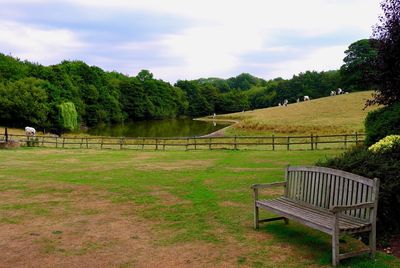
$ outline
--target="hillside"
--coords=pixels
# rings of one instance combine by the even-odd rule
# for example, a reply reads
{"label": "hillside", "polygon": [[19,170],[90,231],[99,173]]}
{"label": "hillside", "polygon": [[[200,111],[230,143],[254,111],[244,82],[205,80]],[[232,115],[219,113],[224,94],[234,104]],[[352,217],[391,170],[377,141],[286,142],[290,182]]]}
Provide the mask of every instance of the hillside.
{"label": "hillside", "polygon": [[372,91],[359,92],[343,95],[331,96],[305,102],[296,103],[290,104],[286,107],[275,107],[218,116],[218,119],[230,119],[239,120],[239,123],[226,130],[226,135],[253,135],[277,133],[278,134],[308,134],[313,133],[322,134],[345,133],[363,132],[364,128],[363,123],[367,113],[378,107],[368,107],[364,111],[365,101],[371,97]]}

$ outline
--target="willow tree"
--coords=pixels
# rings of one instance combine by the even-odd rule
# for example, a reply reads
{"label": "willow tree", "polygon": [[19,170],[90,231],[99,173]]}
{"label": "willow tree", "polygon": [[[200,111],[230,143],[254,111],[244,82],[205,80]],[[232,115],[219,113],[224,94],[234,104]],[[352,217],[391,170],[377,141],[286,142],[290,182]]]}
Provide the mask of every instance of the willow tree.
{"label": "willow tree", "polygon": [[60,119],[59,121],[62,129],[65,130],[72,131],[77,129],[78,125],[78,116],[74,103],[70,102],[65,102],[59,105],[59,111]]}

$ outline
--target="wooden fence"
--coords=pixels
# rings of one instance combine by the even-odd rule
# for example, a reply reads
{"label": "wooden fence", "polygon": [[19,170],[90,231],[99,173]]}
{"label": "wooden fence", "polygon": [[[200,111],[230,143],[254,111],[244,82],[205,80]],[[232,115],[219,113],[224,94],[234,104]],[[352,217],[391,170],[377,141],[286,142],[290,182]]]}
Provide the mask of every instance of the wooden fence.
{"label": "wooden fence", "polygon": [[[330,135],[290,136],[245,136],[223,137],[145,137],[137,138],[115,137],[70,137],[40,136],[33,137],[28,138],[24,135],[8,134],[8,140],[19,141],[22,146],[32,146],[62,148],[111,149],[164,150],[173,149],[177,150],[232,149],[237,150],[241,149],[270,150],[308,150],[329,149],[338,148],[345,149],[350,146],[364,142],[365,134],[357,133],[352,134]],[[0,140],[6,140],[6,135],[0,135]]]}

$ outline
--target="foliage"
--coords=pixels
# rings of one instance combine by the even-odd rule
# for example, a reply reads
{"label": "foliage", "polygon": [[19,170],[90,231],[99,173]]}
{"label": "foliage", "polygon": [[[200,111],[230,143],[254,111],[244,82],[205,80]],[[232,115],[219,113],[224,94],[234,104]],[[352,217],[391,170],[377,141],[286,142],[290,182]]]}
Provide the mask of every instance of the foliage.
{"label": "foliage", "polygon": [[389,106],[387,106],[371,112],[367,116],[365,122],[365,128],[367,136],[366,139],[366,144],[371,145],[381,139],[389,135],[394,134],[400,134],[400,102]]}
{"label": "foliage", "polygon": [[374,84],[368,79],[373,75],[375,70],[373,64],[376,60],[377,56],[377,50],[378,42],[373,39],[362,39],[351,44],[345,52],[344,65],[340,68],[340,72],[343,83],[343,87],[352,91],[374,89]]}
{"label": "foliage", "polygon": [[368,150],[374,153],[390,153],[394,151],[399,150],[400,152],[400,135],[389,135],[369,147]]}
{"label": "foliage", "polygon": [[60,120],[60,124],[62,129],[72,131],[77,129],[78,125],[78,120],[77,122],[78,116],[75,107],[74,103],[70,102],[65,102],[59,105]]}
{"label": "foliage", "polygon": [[400,169],[400,151],[394,151],[391,153],[375,153],[368,150],[365,146],[360,146],[348,151],[337,157],[329,159],[323,162],[319,162],[318,165],[334,168],[346,171],[370,178],[380,178],[380,186],[378,210],[378,235],[383,236],[400,232],[400,226],[397,221],[400,217],[400,208],[398,204],[400,203],[400,173],[398,172]]}
{"label": "foliage", "polygon": [[49,109],[47,103],[48,97],[44,87],[46,82],[35,78],[24,78],[13,82],[7,82],[3,84],[0,84],[0,124],[18,127],[22,127],[29,125],[37,127],[43,125],[47,118]]}
{"label": "foliage", "polygon": [[400,102],[400,52],[400,0],[386,0],[381,3],[384,15],[380,17],[380,24],[375,27],[373,35],[379,42],[377,59],[375,64],[376,72],[372,78],[377,86],[378,90],[374,97],[374,99],[369,101],[368,104],[372,104],[377,103],[386,105],[398,102]]}
{"label": "foliage", "polygon": [[[341,75],[339,71],[317,72],[308,71],[294,76],[290,79],[277,78],[269,81],[244,73],[227,79],[215,78],[203,78],[196,80],[180,80],[174,85],[154,78],[153,74],[147,70],[142,70],[135,76],[130,77],[116,72],[107,72],[95,66],[90,66],[81,61],[64,61],[59,64],[48,66],[44,66],[13,58],[0,53],[0,113],[0,124],[7,126],[15,126],[32,125],[55,132],[65,131],[71,129],[72,125],[65,127],[60,116],[60,106],[64,103],[73,103],[77,114],[77,126],[91,126],[101,124],[109,124],[140,120],[174,118],[180,116],[189,116],[193,117],[213,114],[214,112],[218,114],[275,106],[287,99],[292,103],[303,96],[308,95],[313,99],[329,95],[330,91],[341,86]],[[36,93],[26,93],[32,89],[24,86],[31,79],[38,81],[33,88]],[[29,94],[33,96],[38,93],[38,87],[41,95],[33,100],[26,99]],[[17,85],[25,88],[21,92],[12,93]],[[26,97],[16,97],[22,94]]]}

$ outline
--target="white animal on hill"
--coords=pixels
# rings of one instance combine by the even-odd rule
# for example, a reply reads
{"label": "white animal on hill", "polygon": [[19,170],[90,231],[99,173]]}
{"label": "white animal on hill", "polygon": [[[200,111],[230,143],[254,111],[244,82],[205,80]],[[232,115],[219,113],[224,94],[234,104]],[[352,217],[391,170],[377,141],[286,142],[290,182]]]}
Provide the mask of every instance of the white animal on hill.
{"label": "white animal on hill", "polygon": [[36,132],[36,130],[32,127],[27,127],[29,126],[25,127],[25,130],[26,136],[35,136]]}
{"label": "white animal on hill", "polygon": [[344,91],[340,88],[337,89],[337,94],[339,95],[344,93]]}
{"label": "white animal on hill", "polygon": [[288,100],[286,98],[283,103],[283,106],[287,106],[288,104]]}
{"label": "white animal on hill", "polygon": [[330,96],[335,96],[336,95],[336,91],[331,91],[330,94]]}
{"label": "white animal on hill", "polygon": [[303,99],[305,100],[303,101],[310,101],[310,97],[306,95],[305,95]]}
{"label": "white animal on hill", "polygon": [[300,99],[298,97],[296,101],[298,104],[300,101]]}

